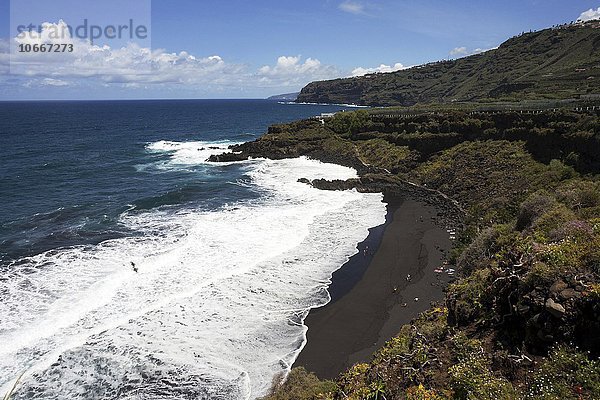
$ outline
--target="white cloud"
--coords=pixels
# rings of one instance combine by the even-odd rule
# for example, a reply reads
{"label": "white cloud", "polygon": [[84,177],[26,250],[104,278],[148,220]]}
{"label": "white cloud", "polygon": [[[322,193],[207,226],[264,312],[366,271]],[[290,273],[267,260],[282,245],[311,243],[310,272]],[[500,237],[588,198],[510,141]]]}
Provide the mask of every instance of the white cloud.
{"label": "white cloud", "polygon": [[584,21],[596,20],[600,19],[600,7],[597,9],[590,9],[584,12],[579,16],[578,21]]}
{"label": "white cloud", "polygon": [[69,86],[69,82],[63,80],[50,78],[45,78],[41,80],[40,84],[43,86],[54,86],[56,87]]}
{"label": "white cloud", "polygon": [[198,57],[185,51],[173,53],[160,49],[154,50],[131,44],[118,48],[94,45],[84,40],[69,37],[60,39],[53,38],[50,33],[68,26],[62,20],[55,24],[45,23],[41,33],[33,32],[22,37],[12,39],[14,44],[26,44],[71,43],[73,47],[73,53],[14,53],[10,59],[7,43],[0,40],[0,70],[8,72],[9,59],[10,60],[12,77],[20,76],[29,79],[22,84],[27,87],[54,87],[65,86],[83,81],[87,84],[96,83],[104,86],[117,85],[126,88],[164,87],[169,88],[180,87],[219,91],[225,88],[243,90],[249,88],[271,88],[292,86],[297,89],[312,81],[339,77],[342,73],[335,67],[322,64],[319,60],[312,58],[302,59],[298,56],[280,56],[274,66],[266,65],[254,71],[247,65],[228,62],[218,55]]}
{"label": "white cloud", "polygon": [[340,71],[336,68],[332,66],[322,64],[318,59],[308,58],[302,61],[300,56],[280,56],[274,66],[264,66],[259,69],[256,75],[259,80],[264,84],[271,86],[299,86],[304,85],[314,80],[321,80],[334,78],[340,76]]}
{"label": "white cloud", "polygon": [[72,86],[72,83],[64,80],[49,78],[44,78],[40,79],[36,77],[35,79],[31,79],[25,82],[23,86],[28,88],[43,87],[63,87]]}
{"label": "white cloud", "polygon": [[393,72],[409,68],[409,67],[405,66],[401,63],[396,63],[392,66],[383,64],[377,67],[371,68],[358,67],[352,70],[351,76],[362,76],[367,74],[376,73],[382,73]]}
{"label": "white cloud", "polygon": [[457,47],[453,49],[449,52],[449,55],[454,58],[459,58],[472,55],[479,54],[492,50],[497,49],[497,47],[482,49],[484,48],[478,48],[470,50],[466,47],[462,46],[464,47]]}
{"label": "white cloud", "polygon": [[364,14],[365,10],[365,6],[362,4],[358,2],[357,2],[349,0],[343,2],[337,7],[342,11],[358,15],[360,14]]}
{"label": "white cloud", "polygon": [[468,51],[466,47],[456,47],[450,51],[450,55],[453,56],[464,56],[468,54]]}
{"label": "white cloud", "polygon": [[[184,51],[177,53],[169,53],[161,49],[153,50],[131,43],[121,48],[93,45],[86,41],[68,36],[64,38],[53,38],[50,33],[68,26],[61,20],[57,24],[45,23],[40,34],[32,30],[23,36],[14,38],[15,44],[40,44],[67,43],[73,45],[73,52],[25,53],[13,52],[11,61],[11,73],[19,75],[44,77],[54,79],[46,81],[46,86],[57,86],[58,78],[62,79],[95,78],[107,83],[166,83],[195,84],[219,82],[223,77],[236,76],[245,68],[241,65],[229,64],[217,55],[202,58],[198,58]],[[5,64],[8,59],[5,53],[0,61]]]}

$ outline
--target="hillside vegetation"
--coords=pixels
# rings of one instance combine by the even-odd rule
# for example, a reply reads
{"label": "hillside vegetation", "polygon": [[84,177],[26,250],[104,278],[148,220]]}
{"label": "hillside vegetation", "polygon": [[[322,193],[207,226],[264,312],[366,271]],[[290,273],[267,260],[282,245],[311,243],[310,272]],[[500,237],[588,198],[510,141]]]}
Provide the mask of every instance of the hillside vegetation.
{"label": "hillside vegetation", "polygon": [[600,158],[600,113],[561,110],[525,115],[517,112],[471,113],[452,111],[407,117],[383,117],[377,112],[340,113],[324,125],[310,120],[277,126],[259,140],[236,148],[247,155],[268,151],[277,157],[308,155],[319,158],[351,165],[364,164],[362,178],[380,176],[390,180],[408,180],[443,192],[462,205],[468,215],[450,260],[461,274],[448,288],[445,301],[435,306],[408,325],[398,327],[398,335],[376,352],[370,362],[357,364],[332,381],[322,381],[302,368],[293,369],[285,383],[276,382],[268,399],[388,399],[600,399]]}
{"label": "hillside vegetation", "polygon": [[569,99],[600,95],[600,30],[597,22],[587,23],[529,33],[510,39],[496,49],[480,54],[455,60],[437,62],[391,73],[373,74],[360,77],[314,82],[303,88],[297,99],[298,102],[328,103],[348,103],[373,106],[412,105],[419,103],[443,103],[469,101],[484,101],[547,99]]}

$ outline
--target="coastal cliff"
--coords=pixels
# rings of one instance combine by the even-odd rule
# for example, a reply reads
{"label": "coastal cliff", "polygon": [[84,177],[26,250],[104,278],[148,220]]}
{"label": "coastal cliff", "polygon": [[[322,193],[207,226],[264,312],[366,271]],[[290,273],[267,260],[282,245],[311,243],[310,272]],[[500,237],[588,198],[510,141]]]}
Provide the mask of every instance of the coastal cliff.
{"label": "coastal cliff", "polygon": [[599,175],[600,115],[596,110],[581,108],[526,112],[505,111],[471,112],[444,110],[419,115],[383,114],[377,110],[338,114],[324,124],[310,120],[275,126],[256,141],[232,147],[234,153],[213,157],[213,161],[227,161],[258,157],[279,158],[305,156],[358,168],[360,179],[339,182],[305,181],[323,190],[354,188],[365,191],[414,190],[424,198],[430,197],[442,210],[463,223],[448,261],[457,268],[460,277],[448,287],[444,300],[406,325],[397,327],[397,334],[367,361],[356,364],[332,381],[322,381],[302,368],[294,368],[286,380],[276,384],[269,399],[549,399],[591,399],[600,397],[600,235],[600,180]]}
{"label": "coastal cliff", "polygon": [[525,100],[582,98],[592,95],[598,95],[600,87],[600,32],[598,20],[586,24],[568,25],[524,34],[508,40],[497,48],[460,59],[441,61],[390,73],[371,74],[359,77],[313,82],[302,88],[296,102],[369,105],[374,106],[409,106],[419,103],[446,103],[470,101],[520,101]]}

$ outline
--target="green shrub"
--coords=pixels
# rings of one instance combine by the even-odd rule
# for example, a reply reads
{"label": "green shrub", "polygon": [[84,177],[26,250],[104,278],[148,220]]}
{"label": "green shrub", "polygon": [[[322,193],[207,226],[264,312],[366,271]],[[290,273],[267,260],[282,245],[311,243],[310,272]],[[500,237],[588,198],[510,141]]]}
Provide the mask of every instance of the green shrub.
{"label": "green shrub", "polygon": [[600,399],[600,362],[596,360],[590,360],[587,355],[569,347],[559,346],[552,351],[549,356],[536,371],[528,386],[525,399],[546,400],[562,399],[566,400],[593,399]]}
{"label": "green shrub", "polygon": [[574,212],[562,204],[558,204],[545,212],[534,221],[532,225],[533,235],[536,240],[540,242],[546,242],[551,241],[553,234],[559,229],[565,226],[569,222],[575,220],[576,216]]}
{"label": "green shrub", "polygon": [[270,394],[262,400],[321,400],[331,399],[337,388],[336,384],[331,381],[321,381],[313,374],[308,372],[302,367],[298,367],[292,369],[284,381],[277,380],[272,386]]}
{"label": "green shrub", "polygon": [[387,170],[394,174],[401,172],[406,172],[415,165],[417,155],[409,150],[408,146],[397,146],[382,139],[373,139],[357,143],[357,147],[360,157],[365,163],[379,167]]}
{"label": "green shrub", "polygon": [[483,351],[481,343],[476,340],[469,339],[463,334],[457,334],[453,339],[454,351],[457,361],[455,365],[451,366],[448,370],[451,378],[451,386],[454,391],[454,399],[477,400],[512,400],[517,399],[519,395],[509,382],[504,378],[493,372],[491,368],[491,361],[488,355]]}
{"label": "green shrub", "polygon": [[535,193],[529,197],[521,204],[517,221],[516,228],[521,231],[532,226],[534,221],[538,219],[543,214],[550,209],[555,207],[557,204],[557,200],[545,190],[543,190]]}
{"label": "green shrub", "polygon": [[524,148],[524,143],[499,140],[491,141],[464,142],[442,152],[426,162],[419,165],[413,173],[415,180],[441,191],[459,202],[469,210],[471,216],[477,220],[479,225],[486,226],[496,223],[506,223],[513,219],[517,213],[520,202],[532,191],[556,184],[547,174],[548,166],[535,161]]}
{"label": "green shrub", "polygon": [[327,121],[326,126],[338,134],[347,135],[352,135],[361,132],[367,131],[371,124],[368,111],[362,110],[351,112],[338,112],[334,117]]}
{"label": "green shrub", "polygon": [[576,273],[578,270],[582,272],[591,269],[597,273],[600,262],[600,235],[595,230],[593,224],[583,221],[573,221],[562,227],[562,238],[560,242],[550,243],[544,245],[540,245],[535,258],[549,267],[551,271],[550,274],[557,273]]}
{"label": "green shrub", "polygon": [[419,386],[414,386],[410,388],[406,392],[406,400],[444,400],[448,398],[448,397],[444,395],[439,393],[433,389],[427,389],[422,385],[417,385]]}
{"label": "green shrub", "polygon": [[549,164],[549,172],[554,180],[563,181],[574,178],[578,176],[578,174],[573,167],[566,165],[558,159],[552,159]]}
{"label": "green shrub", "polygon": [[577,211],[588,208],[592,208],[600,206],[600,183],[595,181],[585,180],[573,180],[562,185],[557,189],[558,199],[572,209]]}
{"label": "green shrub", "polygon": [[493,279],[490,268],[481,269],[473,271],[470,275],[450,285],[448,289],[448,297],[454,299],[455,303],[452,309],[451,322],[460,326],[461,325],[466,325],[487,315],[492,311],[488,306],[490,293],[489,288]]}

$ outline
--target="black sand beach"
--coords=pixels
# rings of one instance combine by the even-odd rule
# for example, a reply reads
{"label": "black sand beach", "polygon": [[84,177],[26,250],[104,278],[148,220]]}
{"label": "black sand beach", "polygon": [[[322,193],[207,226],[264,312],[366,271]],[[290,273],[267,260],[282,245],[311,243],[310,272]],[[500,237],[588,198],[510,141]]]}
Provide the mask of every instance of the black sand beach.
{"label": "black sand beach", "polygon": [[307,343],[294,364],[316,373],[321,378],[334,378],[345,369],[355,363],[369,360],[373,352],[396,334],[402,326],[430,307],[430,302],[443,300],[443,288],[451,277],[446,273],[438,274],[433,271],[441,265],[444,253],[451,248],[450,236],[441,222],[437,222],[437,210],[432,206],[413,198],[391,198],[387,195],[388,211],[385,224],[372,230],[368,238],[358,246],[359,252],[354,256],[339,270],[334,273],[330,290],[332,301],[322,308],[311,310],[304,323],[308,326]]}

